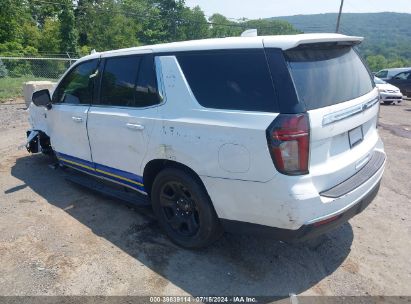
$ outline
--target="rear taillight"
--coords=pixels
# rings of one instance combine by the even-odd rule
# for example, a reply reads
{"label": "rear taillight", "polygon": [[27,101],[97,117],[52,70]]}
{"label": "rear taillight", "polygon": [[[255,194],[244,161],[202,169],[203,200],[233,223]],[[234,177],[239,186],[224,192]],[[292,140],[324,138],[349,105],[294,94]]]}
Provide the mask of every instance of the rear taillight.
{"label": "rear taillight", "polygon": [[309,149],[309,119],[306,113],[300,114],[279,114],[267,130],[267,137],[269,149],[276,169],[280,172],[287,175],[300,175],[308,173]]}

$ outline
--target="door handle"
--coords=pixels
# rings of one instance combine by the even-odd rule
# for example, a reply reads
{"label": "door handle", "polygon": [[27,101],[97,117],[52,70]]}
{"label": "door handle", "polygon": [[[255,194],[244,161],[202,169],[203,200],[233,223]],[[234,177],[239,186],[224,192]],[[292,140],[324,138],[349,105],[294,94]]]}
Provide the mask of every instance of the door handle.
{"label": "door handle", "polygon": [[140,131],[144,130],[144,126],[140,124],[127,123],[127,125],[126,123],[127,128],[134,130],[138,130]]}
{"label": "door handle", "polygon": [[80,117],[73,116],[72,119],[73,121],[77,122],[81,122],[84,120],[82,119],[84,118]]}

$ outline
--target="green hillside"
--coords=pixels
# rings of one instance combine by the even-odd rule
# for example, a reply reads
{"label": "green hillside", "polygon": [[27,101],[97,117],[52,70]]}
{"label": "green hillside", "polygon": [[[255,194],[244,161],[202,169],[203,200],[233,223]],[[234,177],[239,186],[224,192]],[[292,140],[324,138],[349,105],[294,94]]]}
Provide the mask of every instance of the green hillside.
{"label": "green hillside", "polygon": [[[360,45],[359,49],[362,54],[367,60],[372,70],[376,70],[387,67],[411,66],[411,14],[391,13],[342,13],[340,32],[344,34],[362,36],[365,38],[364,42]],[[327,14],[301,15],[269,18],[276,20],[281,19],[289,22],[298,29],[306,33],[321,32],[334,32],[337,18],[337,13],[328,13]]]}

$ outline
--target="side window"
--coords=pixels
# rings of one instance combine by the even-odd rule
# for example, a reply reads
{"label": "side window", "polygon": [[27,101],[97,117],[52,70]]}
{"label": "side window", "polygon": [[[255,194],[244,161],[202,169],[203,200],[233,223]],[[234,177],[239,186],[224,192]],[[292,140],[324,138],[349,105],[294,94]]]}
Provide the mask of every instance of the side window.
{"label": "side window", "polygon": [[407,79],[408,75],[409,77],[409,72],[404,72],[400,73],[393,77],[396,79],[400,79],[403,80]]}
{"label": "side window", "polygon": [[109,105],[125,107],[144,107],[157,104],[161,101],[157,90],[156,75],[153,56],[141,55],[132,55],[134,56],[115,57],[106,59],[101,84],[101,93],[100,104],[105,105]]}
{"label": "side window", "polygon": [[105,65],[101,83],[101,97],[100,104],[106,105],[123,106],[135,106],[135,85],[139,68],[141,56],[127,56],[125,57],[120,57],[106,58]]}
{"label": "side window", "polygon": [[162,101],[158,92],[156,74],[154,62],[154,57],[150,55],[145,55],[147,56],[143,56],[140,67],[136,89],[136,107],[144,107],[158,104]]}
{"label": "side window", "polygon": [[220,109],[227,109],[253,111],[276,112],[277,105],[270,73],[265,55],[262,50],[250,50],[246,52],[210,52],[194,54],[185,54],[177,55],[178,61],[193,92],[198,102],[204,107]]}
{"label": "side window", "polygon": [[89,78],[97,70],[98,59],[88,61],[79,64],[75,67],[66,75],[62,81],[58,86],[55,91],[53,95],[52,102],[55,103],[78,104],[89,104],[92,102],[94,78]]}

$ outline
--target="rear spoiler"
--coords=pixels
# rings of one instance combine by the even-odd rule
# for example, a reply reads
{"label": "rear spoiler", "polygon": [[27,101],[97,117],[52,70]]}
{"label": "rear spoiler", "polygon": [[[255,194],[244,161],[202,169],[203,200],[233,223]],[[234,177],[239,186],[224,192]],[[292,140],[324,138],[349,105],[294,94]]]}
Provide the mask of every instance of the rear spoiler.
{"label": "rear spoiler", "polygon": [[342,45],[355,45],[359,44],[363,41],[364,37],[354,36],[349,36],[338,34],[302,34],[298,35],[276,36],[269,36],[263,37],[263,41],[264,47],[269,48],[280,48],[284,50],[295,48],[299,46],[305,45],[322,44],[324,43]]}

